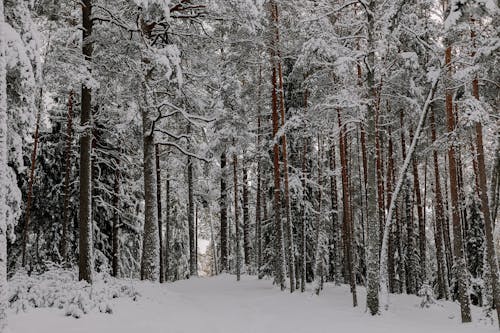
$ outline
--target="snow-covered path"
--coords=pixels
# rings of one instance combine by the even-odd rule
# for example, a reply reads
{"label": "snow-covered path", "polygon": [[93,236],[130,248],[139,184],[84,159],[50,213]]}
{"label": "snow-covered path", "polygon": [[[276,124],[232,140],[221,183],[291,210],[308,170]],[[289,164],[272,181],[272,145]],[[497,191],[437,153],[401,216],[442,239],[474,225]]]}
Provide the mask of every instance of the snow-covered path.
{"label": "snow-covered path", "polygon": [[[422,309],[418,306],[420,298],[408,296],[392,296],[392,309],[382,316],[373,317],[365,313],[364,290],[358,290],[360,305],[357,309],[350,308],[351,297],[347,287],[325,286],[325,291],[318,297],[308,292],[291,294],[279,291],[269,280],[260,281],[253,277],[243,277],[242,281],[236,282],[234,277],[225,275],[213,278],[200,278],[163,285],[137,282],[133,282],[142,296],[135,302],[128,298],[116,299],[113,304],[113,314],[103,314],[96,311],[79,319],[64,317],[64,311],[59,309],[38,309],[16,315],[11,313],[9,324],[12,333],[165,333],[197,332],[210,333],[246,333],[257,332],[262,333],[273,332],[302,333],[341,332],[386,333],[390,332],[415,333],[451,333],[468,332],[472,333],[497,332],[496,327],[483,325],[477,322],[466,325],[459,324],[459,308],[457,304],[447,303],[428,309]],[[478,309],[474,309],[474,319],[479,317]]]}

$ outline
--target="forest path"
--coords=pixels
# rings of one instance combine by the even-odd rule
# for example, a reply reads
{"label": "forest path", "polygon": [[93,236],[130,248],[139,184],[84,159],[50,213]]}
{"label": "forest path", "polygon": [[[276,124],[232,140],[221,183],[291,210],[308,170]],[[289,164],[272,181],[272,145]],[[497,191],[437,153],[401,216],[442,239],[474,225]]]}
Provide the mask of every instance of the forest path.
{"label": "forest path", "polygon": [[[351,297],[347,286],[336,287],[326,284],[325,290],[318,298],[309,291],[303,293],[297,292],[293,294],[281,291],[273,286],[271,280],[258,280],[254,277],[242,276],[242,281],[237,282],[234,276],[224,275],[212,278],[198,278],[162,285],[143,282],[133,282],[136,288],[142,296],[135,302],[127,298],[113,300],[113,314],[102,314],[96,311],[79,319],[65,317],[63,311],[56,309],[38,309],[9,317],[11,333],[174,333],[268,333],[314,333],[331,332],[354,333],[387,333],[391,332],[414,333],[451,333],[468,332],[472,333],[497,332],[496,327],[475,323],[465,325],[459,324],[459,308],[457,304],[446,302],[428,309],[422,309],[418,306],[420,299],[416,297],[396,295],[391,298],[392,307],[390,311],[381,316],[372,317],[365,312],[364,290],[358,288],[358,296],[361,304],[357,309],[350,308]],[[478,309],[474,309],[474,319],[479,317]]]}

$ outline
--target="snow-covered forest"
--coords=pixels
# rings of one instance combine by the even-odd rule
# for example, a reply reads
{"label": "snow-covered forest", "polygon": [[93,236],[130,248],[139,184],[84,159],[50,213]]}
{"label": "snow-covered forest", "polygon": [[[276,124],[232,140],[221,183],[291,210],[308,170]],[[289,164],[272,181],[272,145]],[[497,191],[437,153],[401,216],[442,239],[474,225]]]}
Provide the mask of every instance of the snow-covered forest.
{"label": "snow-covered forest", "polygon": [[328,332],[483,332],[498,331],[500,310],[499,264],[500,232],[495,228],[500,215],[500,9],[496,0],[0,0],[0,332],[26,333],[39,332]]}

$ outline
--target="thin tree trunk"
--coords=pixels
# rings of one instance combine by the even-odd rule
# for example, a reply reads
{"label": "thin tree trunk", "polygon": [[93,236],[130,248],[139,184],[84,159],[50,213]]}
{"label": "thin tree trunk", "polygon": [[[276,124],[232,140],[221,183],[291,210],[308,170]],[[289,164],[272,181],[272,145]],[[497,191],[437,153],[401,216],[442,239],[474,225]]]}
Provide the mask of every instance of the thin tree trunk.
{"label": "thin tree trunk", "polygon": [[318,179],[317,181],[318,185],[318,193],[317,198],[318,204],[316,218],[316,240],[315,263],[314,271],[315,283],[314,288],[317,296],[323,288],[324,262],[323,264],[325,254],[323,250],[325,245],[324,225],[322,219],[322,164],[322,144],[321,139],[319,134],[318,136],[318,153],[317,157]]}
{"label": "thin tree trunk", "polygon": [[[453,228],[453,236],[456,278],[458,285],[458,298],[461,308],[462,323],[471,322],[471,317],[468,293],[467,271],[463,246],[462,233],[462,228],[460,218],[460,211],[458,194],[457,169],[455,153],[455,149],[452,144],[448,150],[449,175],[450,181],[450,187]],[[448,133],[452,133],[455,129],[455,117],[453,111],[452,91],[447,86],[446,91],[446,108]],[[445,63],[448,68],[448,72],[451,73],[451,46],[447,46],[445,56]]]}
{"label": "thin tree trunk", "polygon": [[143,138],[144,160],[143,166],[144,182],[144,194],[145,206],[143,244],[143,248],[141,266],[141,279],[155,281],[159,280],[159,239],[158,220],[157,197],[157,185],[155,160],[155,151],[154,136],[152,130],[152,123],[147,110],[142,110],[143,126]]}
{"label": "thin tree trunk", "polygon": [[165,264],[165,281],[169,281],[170,273],[170,239],[171,241],[170,214],[171,203],[170,194],[170,175],[171,174],[167,173],[166,178],[166,185],[165,208]]}
{"label": "thin tree trunk", "polygon": [[234,209],[235,219],[234,224],[235,222],[236,236],[236,269],[237,281],[240,281],[241,270],[241,257],[240,232],[239,213],[238,202],[239,198],[238,193],[238,185],[237,162],[237,157],[236,153],[233,153],[233,174],[234,196]]}
{"label": "thin tree trunk", "polygon": [[374,103],[377,95],[375,84],[375,62],[374,45],[375,19],[374,15],[376,6],[375,1],[371,0],[368,5],[367,16],[368,26],[367,28],[368,42],[367,48],[369,51],[367,58],[367,83],[371,101],[368,105],[367,110],[367,145],[368,149],[367,164],[367,199],[368,208],[367,219],[368,229],[367,227],[368,244],[367,277],[368,281],[367,288],[367,307],[372,315],[378,314],[379,308],[379,245],[377,207],[377,178],[374,151],[376,147],[376,131],[375,127],[376,120],[375,107]]}
{"label": "thin tree trunk", "polygon": [[406,155],[404,163],[401,169],[388,211],[385,224],[384,234],[380,256],[380,270],[379,274],[380,278],[380,292],[383,303],[384,302],[383,306],[387,311],[389,304],[388,281],[387,266],[388,246],[390,227],[391,227],[392,215],[399,194],[405,180],[407,171],[412,158],[421,132],[430,106],[439,80],[436,76],[433,82],[426,100],[422,108],[418,125],[407,154]]}
{"label": "thin tree trunk", "polygon": [[68,103],[67,123],[66,136],[65,159],[65,168],[64,191],[64,197],[63,220],[61,244],[61,256],[63,261],[67,266],[69,263],[68,251],[69,243],[69,223],[70,225],[69,216],[70,182],[71,160],[72,137],[73,129],[73,102],[74,92],[72,89],[69,94]]}
{"label": "thin tree trunk", "polygon": [[[6,78],[7,74],[6,53],[6,38],[4,29],[0,29],[0,34],[0,184],[6,184],[8,177],[7,171],[8,167],[7,163],[8,157],[8,147],[7,142],[8,128],[7,124],[8,116],[7,96],[6,92],[7,86]],[[7,324],[8,295],[7,280],[7,225],[6,212],[7,192],[5,186],[0,186],[0,332],[3,331]],[[0,25],[3,25],[5,20],[4,11],[4,2],[0,0]]]}
{"label": "thin tree trunk", "polygon": [[160,283],[164,283],[164,264],[163,255],[164,251],[163,244],[163,237],[162,216],[161,193],[161,176],[160,153],[160,149],[158,143],[155,146],[155,151],[157,184],[156,188],[157,194],[157,199],[158,221],[159,243],[159,256],[160,278]]}
{"label": "thin tree trunk", "polygon": [[[419,275],[419,284],[416,286],[418,291],[422,285],[426,280],[426,248],[425,229],[424,212],[423,210],[419,176],[417,160],[415,156],[412,160],[413,178],[414,188],[416,200],[418,221],[419,245],[420,270]],[[410,131],[410,137],[413,137],[413,133],[414,132]]]}
{"label": "thin tree trunk", "polygon": [[25,223],[23,231],[22,263],[22,267],[25,267],[27,259],[26,256],[27,248],[29,241],[29,227],[30,221],[31,205],[33,193],[33,186],[36,167],[36,159],[39,137],[39,128],[41,111],[42,103],[42,91],[40,88],[40,94],[39,109],[37,110],[36,123],[34,137],[34,144],[31,158],[30,179],[29,177],[26,208],[25,215]]}
{"label": "thin tree trunk", "polygon": [[[481,204],[481,209],[484,221],[485,234],[486,238],[487,258],[490,270],[490,276],[493,293],[493,300],[497,315],[497,320],[500,328],[500,298],[499,273],[498,262],[494,240],[494,225],[491,216],[488,198],[486,169],[485,156],[483,142],[483,131],[481,122],[477,121],[475,125],[476,137],[476,142],[477,160],[479,175],[479,181]],[[478,80],[476,76],[472,82],[473,86],[473,96],[480,101]],[[473,46],[475,49],[475,33],[473,30],[472,33]]]}
{"label": "thin tree trunk", "polygon": [[[85,129],[81,135],[80,140],[80,182],[79,233],[79,279],[92,283],[93,258],[92,197],[92,164],[91,160],[92,142],[92,89],[84,84],[82,84],[81,99],[81,126]],[[93,28],[92,13],[92,0],[82,0],[82,10],[83,42],[82,51],[86,65],[90,67],[93,51],[92,32]]]}
{"label": "thin tree trunk", "polygon": [[[243,188],[242,192],[243,208],[243,233],[244,255],[244,260],[247,271],[250,269],[251,257],[250,234],[249,208],[248,195],[249,197],[248,180],[248,170],[245,164],[243,167],[243,177],[242,184]],[[245,161],[242,162],[245,163]]]}
{"label": "thin tree trunk", "polygon": [[[273,129],[272,131],[274,144],[273,145],[273,157],[274,179],[274,210],[275,226],[276,230],[275,235],[275,282],[280,285],[282,291],[286,288],[285,276],[286,272],[285,263],[285,254],[283,221],[281,219],[281,178],[279,161],[280,159],[278,131],[279,127],[278,102],[278,83],[277,79],[278,71],[275,48],[276,46],[276,41],[271,37],[271,42],[270,53],[272,65],[272,123]],[[272,0],[270,6],[271,16],[273,24],[276,24],[277,20],[276,6]]]}
{"label": "thin tree trunk", "polygon": [[[433,150],[434,173],[435,203],[435,217],[436,233],[435,237],[436,243],[436,248],[438,267],[438,285],[439,293],[438,297],[443,297],[447,300],[449,297],[449,287],[447,273],[446,274],[447,269],[445,261],[443,238],[443,229],[445,222],[445,217],[441,187],[438,154],[437,150],[435,147]],[[431,138],[434,145],[437,138],[435,120],[435,113],[433,108],[430,114]]]}
{"label": "thin tree trunk", "polygon": [[339,221],[339,215],[338,194],[336,172],[336,161],[335,146],[331,142],[330,155],[330,169],[331,177],[330,175],[331,196],[332,218],[332,236],[333,240],[332,249],[332,256],[334,257],[329,260],[333,260],[333,280],[336,285],[340,285],[341,281],[342,268],[341,257],[341,237]]}
{"label": "thin tree trunk", "polygon": [[353,307],[357,307],[357,298],[355,274],[353,264],[352,245],[353,239],[352,237],[353,233],[351,229],[352,224],[351,219],[350,197],[349,192],[348,167],[347,162],[347,145],[346,128],[342,124],[340,112],[340,109],[337,109],[338,122],[340,131],[339,143],[342,174],[343,211],[344,248],[346,253],[345,259],[347,263],[347,268],[351,292],[352,293]]}
{"label": "thin tree trunk", "polygon": [[188,192],[188,217],[189,239],[189,248],[190,276],[197,276],[197,268],[196,261],[197,253],[195,237],[195,214],[194,210],[193,173],[193,163],[192,158],[188,155],[187,164],[187,170]]}
{"label": "thin tree trunk", "polygon": [[120,190],[120,177],[119,160],[118,160],[115,172],[114,194],[113,201],[114,212],[113,216],[112,237],[112,277],[118,277],[119,273],[119,239],[118,235],[120,222],[119,196]]}
{"label": "thin tree trunk", "polygon": [[[284,188],[285,209],[286,219],[286,234],[288,242],[287,247],[288,266],[289,270],[290,288],[290,292],[294,292],[295,286],[295,265],[294,250],[293,227],[291,219],[291,206],[289,196],[289,180],[287,146],[287,139],[284,131],[281,138],[283,166]],[[276,58],[278,73],[279,95],[279,105],[282,129],[285,127],[285,106],[284,91],[282,67],[282,61],[279,47],[280,43],[279,22],[278,8],[276,3],[273,2],[274,8],[275,34],[276,38],[274,45],[276,49]]]}
{"label": "thin tree trunk", "polygon": [[220,187],[220,220],[221,256],[221,271],[228,271],[228,247],[227,238],[228,234],[227,215],[227,196],[226,173],[226,153],[222,152],[220,159],[221,172]]}

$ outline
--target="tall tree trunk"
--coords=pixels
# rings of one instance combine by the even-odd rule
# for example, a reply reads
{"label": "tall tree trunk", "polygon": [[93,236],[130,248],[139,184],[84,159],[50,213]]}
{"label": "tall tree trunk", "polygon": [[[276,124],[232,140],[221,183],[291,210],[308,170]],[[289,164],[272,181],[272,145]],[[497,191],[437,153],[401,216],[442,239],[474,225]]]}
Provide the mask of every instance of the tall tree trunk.
{"label": "tall tree trunk", "polygon": [[227,214],[227,195],[226,172],[226,153],[222,152],[220,159],[221,174],[220,183],[220,230],[221,236],[220,234],[221,242],[220,240],[221,254],[221,271],[228,271],[228,246],[227,239],[228,235]]}
{"label": "tall tree trunk", "polygon": [[[444,254],[443,235],[443,227],[445,223],[445,216],[441,186],[440,181],[440,176],[438,154],[437,150],[435,147],[433,150],[434,176],[435,211],[435,220],[436,232],[435,236],[438,270],[438,297],[448,299],[449,297],[449,288],[446,263]],[[435,113],[433,108],[430,114],[431,140],[435,144],[437,137],[435,121]]]}
{"label": "tall tree trunk", "polygon": [[257,150],[258,154],[257,159],[257,168],[256,201],[256,209],[255,213],[256,225],[256,244],[257,250],[256,252],[257,256],[256,261],[257,271],[257,275],[261,278],[262,254],[262,234],[261,201],[262,166],[260,153],[262,148],[261,145],[261,113],[260,104],[261,74],[261,70],[259,67],[259,97],[258,99],[259,103],[257,124],[258,122],[257,146]]}
{"label": "tall tree trunk", "polygon": [[[287,156],[287,139],[284,131],[281,137],[283,168],[285,209],[286,221],[286,236],[288,241],[287,248],[287,252],[290,286],[290,292],[293,292],[295,288],[295,263],[294,250],[293,227],[291,219],[291,207],[289,195],[288,154]],[[285,127],[285,104],[283,78],[282,63],[280,47],[279,17],[277,4],[272,1],[274,8],[275,36],[276,39],[274,45],[276,49],[276,58],[278,73],[279,95],[279,105],[282,129]]]}
{"label": "tall tree trunk", "polygon": [[[249,208],[248,195],[249,197],[248,180],[248,170],[246,166],[247,165],[243,165],[243,176],[242,184],[243,188],[242,192],[243,208],[243,233],[244,255],[244,260],[247,271],[250,269],[251,259],[250,233]],[[246,162],[243,160],[243,164]]]}
{"label": "tall tree trunk", "polygon": [[155,281],[159,280],[159,252],[160,248],[159,243],[158,217],[157,200],[157,185],[155,161],[155,152],[154,135],[152,129],[152,123],[147,110],[142,110],[143,126],[143,138],[144,160],[143,166],[144,182],[144,189],[145,211],[144,222],[143,245],[141,268],[141,279]]}
{"label": "tall tree trunk", "polygon": [[240,231],[239,214],[238,199],[239,201],[238,190],[238,184],[237,161],[237,157],[236,153],[233,153],[233,174],[234,196],[234,209],[235,219],[234,224],[235,222],[236,240],[236,269],[237,281],[240,281],[241,269],[241,258]]}
{"label": "tall tree trunk", "polygon": [[[418,224],[419,244],[419,253],[420,263],[419,282],[417,285],[417,290],[419,290],[422,284],[426,282],[426,248],[425,229],[424,212],[422,203],[422,199],[420,185],[420,181],[417,160],[415,156],[412,160],[413,178],[414,187],[417,209]],[[410,129],[410,136],[413,140],[413,133]]]}
{"label": "tall tree trunk", "polygon": [[[351,229],[352,224],[351,219],[350,197],[349,192],[348,166],[347,163],[347,132],[345,126],[342,125],[340,109],[337,109],[338,122],[340,131],[339,143],[342,174],[343,211],[343,220],[345,259],[347,263],[347,269],[354,308],[357,306],[357,298],[355,274],[353,264],[352,244],[353,242],[353,233]],[[376,240],[377,244],[378,240]]]}
{"label": "tall tree trunk", "polygon": [[156,143],[155,148],[156,175],[157,181],[156,185],[157,199],[158,221],[159,243],[159,255],[160,279],[160,283],[164,283],[164,264],[163,255],[164,251],[163,244],[163,238],[162,215],[161,192],[161,173],[160,156],[160,152],[159,145]]}
{"label": "tall tree trunk", "polygon": [[[92,202],[92,165],[91,161],[92,141],[92,90],[84,84],[82,84],[81,99],[81,126],[85,129],[81,135],[80,140],[80,176],[79,239],[79,279],[92,283],[93,258]],[[93,27],[92,14],[92,0],[82,0],[82,10],[83,42],[82,51],[88,72],[90,72],[90,65],[92,58],[93,49],[92,34]]]}
{"label": "tall tree trunk", "polygon": [[165,250],[165,281],[169,281],[170,273],[170,245],[171,241],[170,214],[171,203],[170,196],[170,175],[171,174],[167,173],[166,178],[166,185],[165,208],[165,246],[164,244]]}
{"label": "tall tree trunk", "polygon": [[375,102],[377,94],[375,84],[375,75],[374,71],[375,67],[374,41],[375,25],[375,1],[369,1],[367,12],[368,25],[367,30],[368,37],[367,76],[367,81],[369,93],[371,101],[367,106],[367,124],[366,129],[368,138],[367,139],[367,202],[368,206],[367,223],[368,252],[367,273],[368,284],[367,285],[367,306],[371,314],[374,315],[378,313],[379,309],[379,245],[377,207],[377,180],[375,160],[376,132],[375,126],[376,119]]}
{"label": "tall tree trunk", "polygon": [[[390,127],[389,129],[388,138],[389,136],[388,145],[388,161],[386,182],[387,190],[387,201],[385,209],[389,210],[390,203],[392,199],[393,189],[393,185],[395,180],[394,169],[394,152],[393,147],[392,132]],[[395,251],[395,245],[393,229],[391,226],[389,233],[388,264],[389,289],[393,294],[396,290],[396,281],[395,276],[396,276],[394,255]]]}
{"label": "tall tree trunk", "polygon": [[[275,50],[276,42],[274,38],[271,38],[270,52],[272,69],[272,117],[273,153],[274,183],[274,208],[275,230],[275,282],[280,285],[282,291],[286,288],[285,274],[286,276],[285,259],[284,232],[283,223],[281,216],[281,184],[279,140],[278,135],[279,126],[278,103],[278,86],[277,75],[278,77],[277,55]],[[276,24],[277,20],[276,6],[274,1],[270,1],[270,8],[272,24]]]}
{"label": "tall tree trunk", "polygon": [[322,217],[322,198],[323,200],[322,191],[322,153],[323,149],[320,135],[318,135],[318,153],[317,157],[318,179],[317,181],[318,185],[318,193],[317,198],[318,204],[316,218],[316,240],[315,263],[314,271],[315,283],[314,288],[317,296],[323,288],[324,264],[324,257],[325,255],[324,250],[325,244],[324,225]]}
{"label": "tall tree trunk", "polygon": [[[453,230],[453,236],[456,278],[458,286],[458,297],[461,307],[461,312],[462,322],[466,323],[471,321],[470,307],[468,293],[468,288],[467,271],[463,246],[462,231],[460,216],[460,209],[458,199],[458,192],[457,169],[455,153],[455,148],[452,144],[448,150],[449,175],[452,212]],[[452,133],[455,129],[455,118],[453,110],[452,89],[446,86],[446,103],[447,125],[448,133]],[[448,68],[449,76],[451,76],[451,61],[452,51],[451,46],[447,46],[445,54],[445,63]]]}
{"label": "tall tree trunk", "polygon": [[340,285],[341,281],[342,268],[341,247],[341,235],[339,221],[338,189],[337,188],[336,165],[336,160],[335,147],[332,141],[330,149],[330,175],[331,198],[332,220],[332,244],[331,255],[333,258],[329,259],[334,262],[332,266],[333,272],[333,280],[336,285]]}
{"label": "tall tree trunk", "polygon": [[[475,125],[476,139],[476,146],[477,158],[481,205],[481,210],[483,215],[487,250],[487,258],[490,270],[490,276],[493,293],[493,300],[497,315],[497,320],[500,327],[500,298],[499,273],[498,262],[494,240],[494,224],[491,216],[488,198],[486,169],[485,156],[483,142],[483,131],[481,122],[477,121]],[[479,85],[477,77],[475,77],[472,83],[473,89],[473,96],[478,100],[480,100],[479,91]],[[472,33],[473,45],[475,49],[475,33],[473,29]]]}
{"label": "tall tree trunk", "polygon": [[433,82],[425,102],[422,108],[415,135],[413,138],[399,175],[395,189],[391,199],[385,224],[384,234],[380,256],[380,291],[382,300],[384,303],[384,307],[387,311],[389,303],[388,297],[389,297],[387,281],[388,277],[387,270],[387,263],[388,249],[389,235],[392,222],[392,214],[396,205],[397,198],[405,180],[408,169],[412,158],[421,132],[424,125],[428,110],[434,97],[434,96],[439,80],[437,76]]}
{"label": "tall tree trunk", "polygon": [[23,231],[22,261],[22,266],[25,267],[27,258],[26,257],[27,248],[29,241],[29,227],[30,221],[31,205],[33,193],[33,186],[36,167],[36,159],[39,137],[39,129],[40,119],[42,104],[43,97],[42,96],[42,89],[40,89],[39,103],[39,107],[37,111],[36,122],[34,137],[34,144],[31,158],[30,179],[29,177],[26,208],[25,215],[25,223]]}
{"label": "tall tree trunk", "polygon": [[193,187],[193,163],[192,158],[188,155],[187,162],[187,170],[188,192],[188,218],[189,240],[189,258],[190,276],[197,276],[197,267],[196,263],[197,259],[197,251],[195,237],[196,237],[195,228],[194,196]]}
{"label": "tall tree trunk", "polygon": [[72,137],[73,129],[73,102],[74,92],[72,89],[69,94],[68,103],[67,123],[66,134],[65,161],[64,197],[63,220],[61,244],[60,246],[61,250],[61,256],[63,261],[67,266],[69,263],[68,251],[69,243],[69,212],[70,190],[70,182],[71,160]]}
{"label": "tall tree trunk", "polygon": [[113,205],[114,209],[112,231],[112,277],[118,277],[119,273],[119,234],[118,236],[120,221],[120,211],[119,207],[120,201],[119,202],[120,184],[120,177],[119,160],[118,160],[115,172],[115,179],[114,188]]}
{"label": "tall tree trunk", "polygon": [[[0,184],[6,184],[8,180],[8,176],[7,172],[8,168],[7,162],[8,158],[8,152],[7,137],[8,131],[7,122],[8,118],[7,109],[7,97],[6,93],[7,85],[6,78],[7,74],[6,65],[6,38],[4,29],[0,29]],[[7,282],[7,222],[6,215],[7,199],[6,186],[0,186],[0,331],[3,331],[7,324],[8,293]],[[4,2],[0,0],[0,25],[3,25],[5,20],[4,11]]]}

